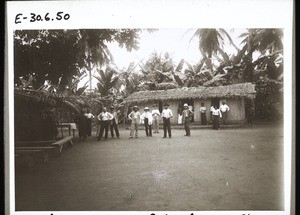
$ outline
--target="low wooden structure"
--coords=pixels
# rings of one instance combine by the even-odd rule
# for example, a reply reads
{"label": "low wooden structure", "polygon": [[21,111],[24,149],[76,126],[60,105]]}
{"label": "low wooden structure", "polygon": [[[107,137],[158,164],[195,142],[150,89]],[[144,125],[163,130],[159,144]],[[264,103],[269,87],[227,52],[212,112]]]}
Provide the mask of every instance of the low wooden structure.
{"label": "low wooden structure", "polygon": [[[38,153],[41,153],[43,157],[43,160],[45,163],[49,161],[49,153],[57,149],[58,155],[61,155],[64,145],[67,144],[72,147],[73,146],[73,142],[72,141],[73,137],[72,136],[68,136],[56,141],[23,141],[15,143],[18,145],[23,145],[15,147],[15,157],[26,156],[29,158],[29,162],[33,163],[33,156]],[[28,164],[31,165],[33,164]]]}

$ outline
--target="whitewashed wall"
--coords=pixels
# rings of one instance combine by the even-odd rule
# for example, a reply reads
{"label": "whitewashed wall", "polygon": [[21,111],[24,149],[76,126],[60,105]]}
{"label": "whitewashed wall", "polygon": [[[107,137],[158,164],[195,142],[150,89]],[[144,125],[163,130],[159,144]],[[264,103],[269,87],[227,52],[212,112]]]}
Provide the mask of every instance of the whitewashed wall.
{"label": "whitewashed wall", "polygon": [[[221,97],[220,101],[220,105],[223,100],[226,100],[227,104],[230,108],[230,110],[228,114],[228,121],[232,123],[241,122],[243,123],[245,120],[245,107],[244,100],[243,98],[239,99],[222,99]],[[210,120],[210,115],[211,99],[195,99],[194,102],[194,120],[195,124],[201,124],[201,120],[200,111],[201,103],[203,102],[206,107],[207,111],[206,112],[207,121],[209,122],[211,119]],[[178,124],[178,107],[179,101],[177,100],[174,100],[170,101],[164,101],[163,104],[167,103],[169,104],[169,108],[172,110],[173,114],[173,118],[171,118],[171,123],[174,124]],[[149,102],[145,103],[137,104],[140,109],[139,112],[143,113],[144,108],[147,107],[152,111],[153,110],[153,106],[156,102]],[[160,124],[162,123],[162,119],[160,119]]]}

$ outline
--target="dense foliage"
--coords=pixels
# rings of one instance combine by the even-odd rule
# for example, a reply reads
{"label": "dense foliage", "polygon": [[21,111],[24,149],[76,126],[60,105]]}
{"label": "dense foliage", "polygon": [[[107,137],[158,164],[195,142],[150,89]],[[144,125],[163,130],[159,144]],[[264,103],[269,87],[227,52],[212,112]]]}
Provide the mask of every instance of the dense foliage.
{"label": "dense foliage", "polygon": [[14,32],[14,58],[15,80],[15,84],[19,86],[22,85],[22,81],[26,81],[31,80],[34,90],[44,85],[45,81],[48,81],[60,91],[64,91],[67,86],[72,85],[73,82],[78,80],[77,77],[82,75],[82,71],[88,71],[91,78],[91,69],[112,62],[113,59],[107,47],[107,43],[114,41],[118,42],[121,47],[125,46],[127,50],[138,49],[138,29],[100,29],[96,30],[18,30]]}
{"label": "dense foliage", "polygon": [[[85,95],[86,90],[91,84],[92,77],[96,77],[98,91],[88,95],[100,96],[108,99],[112,103],[122,105],[122,100],[132,93],[141,90],[171,89],[181,87],[215,86],[249,82],[256,84],[257,96],[255,101],[256,117],[260,119],[274,119],[282,117],[283,46],[282,41],[283,34],[281,29],[249,29],[241,35],[242,41],[239,47],[235,45],[229,33],[222,29],[197,29],[194,35],[199,41],[199,50],[202,56],[197,64],[193,65],[183,59],[176,65],[169,53],[160,53],[154,52],[143,62],[136,64],[130,63],[127,69],[119,70],[114,63],[114,59],[107,45],[111,42],[116,42],[127,50],[138,49],[138,42],[140,29],[94,29],[90,30],[15,30],[14,51],[15,86],[31,87],[35,89],[62,93],[66,95]],[[225,39],[235,48],[236,53],[230,56],[224,51],[223,46]],[[77,89],[77,84],[87,75],[90,79],[90,84],[86,83],[82,88]],[[253,53],[259,53],[261,56],[253,61]],[[214,65],[217,60],[220,64]],[[92,71],[97,72],[92,75]]]}

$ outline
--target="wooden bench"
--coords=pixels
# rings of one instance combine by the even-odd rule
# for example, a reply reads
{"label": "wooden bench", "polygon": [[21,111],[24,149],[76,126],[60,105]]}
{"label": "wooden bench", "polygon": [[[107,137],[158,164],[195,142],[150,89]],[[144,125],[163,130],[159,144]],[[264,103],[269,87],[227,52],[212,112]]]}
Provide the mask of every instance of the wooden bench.
{"label": "wooden bench", "polygon": [[51,146],[59,147],[59,152],[61,153],[62,150],[65,143],[69,143],[72,147],[73,146],[73,142],[72,141],[73,137],[71,136],[67,136],[69,137],[65,137],[55,142],[50,145]]}
{"label": "wooden bench", "polygon": [[[69,143],[72,147],[73,146],[73,142],[72,141],[73,137],[71,136],[67,136],[69,137],[66,137],[57,141],[31,141],[15,142],[19,144],[17,145],[22,145],[27,144],[31,146],[16,146],[15,149],[15,156],[18,157],[21,155],[24,155],[31,158],[32,160],[32,155],[36,154],[37,153],[42,153],[44,162],[48,162],[49,160],[49,151],[52,150],[57,149],[57,147],[59,151],[59,155],[61,154],[63,147],[65,143]],[[35,146],[38,144],[47,144],[47,146]]]}
{"label": "wooden bench", "polygon": [[46,140],[42,141],[16,141],[15,144],[16,147],[24,147],[22,146],[26,147],[24,146],[28,147],[26,146],[35,147],[44,146],[48,146],[52,143],[56,141],[54,140]]}

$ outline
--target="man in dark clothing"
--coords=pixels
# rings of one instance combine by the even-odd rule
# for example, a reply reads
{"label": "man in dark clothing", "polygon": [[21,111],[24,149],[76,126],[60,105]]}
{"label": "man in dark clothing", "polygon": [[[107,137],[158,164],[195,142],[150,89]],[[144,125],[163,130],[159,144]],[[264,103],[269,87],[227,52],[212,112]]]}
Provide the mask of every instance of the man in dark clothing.
{"label": "man in dark clothing", "polygon": [[183,107],[184,107],[184,109],[182,113],[183,120],[185,131],[186,132],[185,136],[190,136],[190,124],[191,116],[193,113],[189,108],[188,104],[185,103]]}
{"label": "man in dark clothing", "polygon": [[111,121],[110,126],[111,137],[114,138],[114,130],[116,134],[117,139],[118,138],[121,138],[119,137],[118,122],[118,113],[116,112],[114,107],[111,107],[110,109],[110,113],[111,113],[113,117]]}

